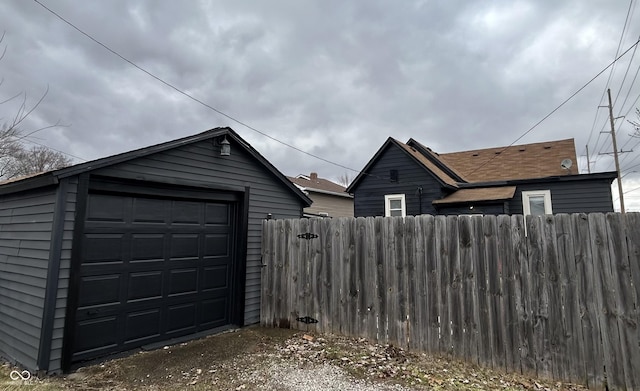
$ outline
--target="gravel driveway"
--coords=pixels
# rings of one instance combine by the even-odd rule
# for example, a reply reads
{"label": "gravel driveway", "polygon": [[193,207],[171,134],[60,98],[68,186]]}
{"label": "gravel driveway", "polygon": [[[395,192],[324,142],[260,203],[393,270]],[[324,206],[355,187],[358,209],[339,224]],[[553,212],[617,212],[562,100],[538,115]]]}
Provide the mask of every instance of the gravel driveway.
{"label": "gravel driveway", "polygon": [[69,375],[41,379],[33,378],[27,382],[7,380],[11,368],[5,364],[0,371],[0,389],[15,390],[35,389],[40,391],[61,389],[88,390],[258,390],[295,391],[302,390],[457,390],[462,389],[485,390],[542,390],[559,389],[576,390],[582,387],[533,379],[523,376],[509,375],[453,360],[408,352],[394,346],[371,344],[364,340],[329,335],[317,336],[286,329],[270,329],[254,326],[152,351],[141,351],[122,358],[117,358],[79,368]]}

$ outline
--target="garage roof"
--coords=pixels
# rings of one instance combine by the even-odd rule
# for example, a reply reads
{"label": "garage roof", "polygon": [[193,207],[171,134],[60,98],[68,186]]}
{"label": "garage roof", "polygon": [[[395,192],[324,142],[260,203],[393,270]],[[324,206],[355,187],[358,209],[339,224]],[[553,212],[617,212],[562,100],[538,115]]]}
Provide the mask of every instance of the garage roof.
{"label": "garage roof", "polygon": [[306,207],[312,204],[311,199],[292,183],[274,166],[256,150],[243,139],[232,129],[228,127],[217,127],[198,134],[147,147],[107,157],[79,164],[18,179],[0,183],[0,194],[8,194],[56,184],[61,179],[138,158],[209,139],[213,139],[222,136],[227,136],[229,141],[240,146],[257,160],[283,184],[299,197]]}

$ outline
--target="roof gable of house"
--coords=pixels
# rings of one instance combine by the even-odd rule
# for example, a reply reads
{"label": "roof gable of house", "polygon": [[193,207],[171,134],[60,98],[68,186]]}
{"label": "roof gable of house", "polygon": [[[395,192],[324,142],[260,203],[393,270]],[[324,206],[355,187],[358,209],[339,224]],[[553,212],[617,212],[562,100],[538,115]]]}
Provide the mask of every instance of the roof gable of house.
{"label": "roof gable of house", "polygon": [[310,206],[313,201],[291,182],[265,158],[229,127],[221,127],[208,130],[198,134],[147,147],[59,169],[16,180],[0,183],[0,194],[6,194],[51,185],[57,184],[60,179],[77,175],[142,157],[158,153],[182,146],[208,140],[213,140],[225,136],[237,146],[241,147],[253,157],[283,185],[295,194],[305,206]]}
{"label": "roof gable of house", "polygon": [[458,188],[455,180],[435,164],[428,159],[416,149],[408,145],[390,137],[389,137],[358,175],[346,189],[347,193],[352,193],[366,176],[370,175],[369,173],[378,160],[384,155],[389,148],[398,148],[408,155],[413,160],[428,173],[437,179],[443,186],[453,188]]}

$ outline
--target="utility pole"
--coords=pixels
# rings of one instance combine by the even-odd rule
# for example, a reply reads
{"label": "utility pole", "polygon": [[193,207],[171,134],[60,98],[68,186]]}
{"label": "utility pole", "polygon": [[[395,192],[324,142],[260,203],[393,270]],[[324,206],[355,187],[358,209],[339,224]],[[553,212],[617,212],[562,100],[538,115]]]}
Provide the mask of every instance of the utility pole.
{"label": "utility pole", "polygon": [[624,214],[625,212],[624,202],[623,191],[621,180],[620,169],[618,155],[617,145],[614,124],[613,110],[612,106],[611,93],[610,89],[607,89],[609,105],[608,105],[610,117],[611,133],[612,141],[613,145],[615,166],[617,174],[617,178],[619,194],[620,205],[621,213]]}
{"label": "utility pole", "polygon": [[586,145],[586,152],[587,164],[588,174],[590,174],[591,173],[590,168],[590,161],[588,145]]}

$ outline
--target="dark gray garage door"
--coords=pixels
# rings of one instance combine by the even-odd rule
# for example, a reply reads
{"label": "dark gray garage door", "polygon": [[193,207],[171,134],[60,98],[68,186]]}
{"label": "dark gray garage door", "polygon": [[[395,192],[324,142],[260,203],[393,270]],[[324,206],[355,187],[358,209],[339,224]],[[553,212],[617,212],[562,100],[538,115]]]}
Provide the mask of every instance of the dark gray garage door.
{"label": "dark gray garage door", "polygon": [[79,270],[79,284],[71,361],[83,360],[229,324],[231,312],[234,240],[233,203],[168,199],[148,197],[105,194],[89,194],[82,249],[82,260]]}

